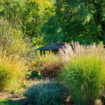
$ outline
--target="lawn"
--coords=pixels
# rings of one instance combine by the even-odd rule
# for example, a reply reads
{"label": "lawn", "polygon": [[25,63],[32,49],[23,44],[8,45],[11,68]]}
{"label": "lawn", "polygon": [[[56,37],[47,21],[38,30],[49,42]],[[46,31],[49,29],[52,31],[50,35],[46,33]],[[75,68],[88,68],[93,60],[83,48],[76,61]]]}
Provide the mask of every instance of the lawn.
{"label": "lawn", "polygon": [[9,100],[0,99],[0,105],[21,105],[19,103]]}

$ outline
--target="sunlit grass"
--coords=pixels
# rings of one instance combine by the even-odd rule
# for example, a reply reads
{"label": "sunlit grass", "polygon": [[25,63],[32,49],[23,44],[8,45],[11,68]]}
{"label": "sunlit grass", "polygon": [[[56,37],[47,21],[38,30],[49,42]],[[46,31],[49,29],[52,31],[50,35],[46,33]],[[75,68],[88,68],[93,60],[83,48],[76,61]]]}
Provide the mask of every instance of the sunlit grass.
{"label": "sunlit grass", "polygon": [[4,99],[1,99],[0,101],[0,105],[22,105],[16,102]]}

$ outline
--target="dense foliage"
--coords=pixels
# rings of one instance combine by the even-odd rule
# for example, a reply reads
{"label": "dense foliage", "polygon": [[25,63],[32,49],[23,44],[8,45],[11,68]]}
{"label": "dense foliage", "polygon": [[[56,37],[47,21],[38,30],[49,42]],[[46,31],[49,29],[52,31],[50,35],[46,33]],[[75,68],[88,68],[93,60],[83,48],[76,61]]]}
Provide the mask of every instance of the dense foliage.
{"label": "dense foliage", "polygon": [[83,1],[85,0],[74,0],[76,1],[70,0],[23,0],[1,0],[0,3],[0,18],[2,17],[6,20],[13,26],[15,27],[16,26],[20,27],[19,29],[25,34],[23,35],[27,35],[31,37],[34,44],[35,45],[37,46],[42,45],[46,43],[49,43],[59,41],[64,41],[69,42],[72,40],[76,41],[80,41],[82,43],[88,44],[96,42],[97,43],[101,42],[99,41],[105,42],[105,18],[104,14],[105,6],[105,1],[103,0],[95,0],[93,1],[89,0]]}
{"label": "dense foliage", "polygon": [[56,8],[55,12],[55,16],[51,17],[47,23],[45,25],[44,30],[46,34],[46,38],[45,36],[46,41],[50,42],[51,40],[52,42],[59,41],[64,41],[69,42],[72,40],[76,41],[80,41],[81,43],[90,44],[90,43],[102,41],[105,42],[105,13],[104,15],[105,7],[105,1],[103,0],[56,0],[55,6]]}
{"label": "dense foliage", "polygon": [[9,22],[11,26],[15,28],[18,27],[20,31],[21,30],[23,34],[31,37],[33,42],[35,45],[38,44],[42,44],[43,39],[43,35],[39,33],[41,32],[40,31],[43,25],[48,19],[48,18],[54,14],[53,2],[52,2],[49,0],[43,0],[45,1],[41,0],[1,0],[0,3],[0,18],[2,18],[2,17]]}

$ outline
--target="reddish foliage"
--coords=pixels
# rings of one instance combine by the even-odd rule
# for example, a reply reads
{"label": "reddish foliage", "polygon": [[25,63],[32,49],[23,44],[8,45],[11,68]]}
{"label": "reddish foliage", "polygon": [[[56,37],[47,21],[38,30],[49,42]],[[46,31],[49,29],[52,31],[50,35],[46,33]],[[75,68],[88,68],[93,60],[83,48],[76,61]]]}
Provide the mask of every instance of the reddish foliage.
{"label": "reddish foliage", "polygon": [[58,63],[42,63],[41,68],[40,69],[43,76],[48,77],[56,77],[58,74],[63,65],[64,64]]}

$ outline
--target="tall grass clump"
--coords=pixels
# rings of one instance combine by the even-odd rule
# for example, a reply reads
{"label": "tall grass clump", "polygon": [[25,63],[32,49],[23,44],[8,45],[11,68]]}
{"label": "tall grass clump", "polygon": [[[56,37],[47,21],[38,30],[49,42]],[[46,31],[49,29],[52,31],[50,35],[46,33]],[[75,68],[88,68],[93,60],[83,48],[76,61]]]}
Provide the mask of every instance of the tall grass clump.
{"label": "tall grass clump", "polygon": [[103,44],[97,45],[96,44],[85,46],[87,45],[81,45],[77,42],[72,42],[72,44],[71,45],[67,44],[64,44],[66,45],[62,47],[59,51],[59,53],[61,57],[63,62],[65,63],[69,61],[73,58],[79,57],[80,56],[84,56],[93,55],[98,56],[105,57],[105,52],[104,45]]}
{"label": "tall grass clump", "polygon": [[0,91],[14,91],[18,89],[19,89],[19,88],[25,77],[26,72],[28,68],[28,66],[26,66],[26,61],[18,56],[14,55],[8,56],[4,53],[6,52],[1,52],[0,50]]}
{"label": "tall grass clump", "polygon": [[42,75],[48,77],[54,77],[58,75],[59,71],[62,66],[62,63],[60,59],[59,55],[56,54],[56,55],[52,53],[44,55],[41,56],[38,56],[35,60],[35,66],[38,71],[41,71]]}
{"label": "tall grass clump", "polygon": [[[101,45],[95,46],[97,45],[86,46],[82,46],[78,44],[74,48],[67,45],[65,48],[61,49],[60,55],[61,54],[63,60],[66,61],[66,62],[63,69],[62,70],[59,76],[59,81],[63,82],[64,84],[68,85],[73,100],[76,105],[93,105],[96,98],[100,98],[102,94],[101,95],[101,90],[104,88],[105,84],[105,59],[104,55],[105,53],[104,49]],[[64,58],[66,57],[67,59]]]}

